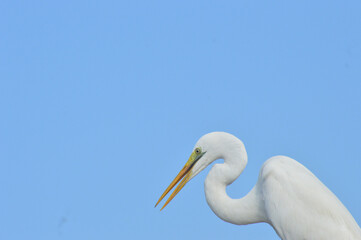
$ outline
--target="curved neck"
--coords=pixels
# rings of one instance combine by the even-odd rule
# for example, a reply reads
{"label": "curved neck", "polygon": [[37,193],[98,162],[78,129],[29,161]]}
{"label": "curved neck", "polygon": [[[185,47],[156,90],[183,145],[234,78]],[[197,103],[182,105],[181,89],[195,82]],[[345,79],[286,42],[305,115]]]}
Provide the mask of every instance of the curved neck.
{"label": "curved neck", "polygon": [[220,157],[224,159],[224,164],[215,164],[212,168],[207,177],[205,183],[205,193],[207,202],[211,209],[217,216],[225,221],[238,225],[242,225],[266,221],[264,214],[262,197],[257,185],[244,197],[240,199],[233,199],[228,196],[226,192],[226,187],[238,178],[238,177],[243,171],[247,163],[247,154],[243,145],[239,148],[235,149]]}

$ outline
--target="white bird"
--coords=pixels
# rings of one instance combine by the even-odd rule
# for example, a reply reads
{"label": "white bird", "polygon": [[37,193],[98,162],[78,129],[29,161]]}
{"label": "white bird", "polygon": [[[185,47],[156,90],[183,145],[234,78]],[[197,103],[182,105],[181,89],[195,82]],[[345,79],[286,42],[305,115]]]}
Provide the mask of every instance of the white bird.
{"label": "white bird", "polygon": [[347,209],[335,195],[314,175],[304,166],[291,158],[284,156],[276,156],[269,159],[264,163],[260,171],[257,183],[247,195],[240,199],[231,199],[226,192],[226,187],[232,183],[243,172],[248,160],[246,151],[243,142],[229,133],[221,132],[214,132],[205,135],[198,140],[188,161],[157,202],[156,206],[175,185],[183,178],[162,208],[163,209],[184,186],[190,180],[214,161],[218,159],[224,159],[224,164],[215,164],[210,171],[205,181],[205,194],[208,205],[217,216],[227,222],[240,225],[262,222],[266,222],[272,226],[280,238],[284,240],[313,240],[328,240],[333,239],[338,240],[361,239],[361,229]]}

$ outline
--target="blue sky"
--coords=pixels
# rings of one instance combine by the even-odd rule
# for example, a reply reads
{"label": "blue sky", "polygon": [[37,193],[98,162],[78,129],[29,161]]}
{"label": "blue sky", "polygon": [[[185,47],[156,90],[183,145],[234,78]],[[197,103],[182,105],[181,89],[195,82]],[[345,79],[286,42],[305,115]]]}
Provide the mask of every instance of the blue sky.
{"label": "blue sky", "polygon": [[271,156],[282,154],[294,158],[309,168],[338,196],[360,224],[361,220],[361,28],[361,1],[355,1],[168,1],[5,1],[0,2],[0,107],[1,111],[0,124],[0,238],[9,240],[22,239],[215,239],[279,239],[270,226],[263,224],[236,226],[223,222],[212,213],[205,201],[203,183],[209,168],[192,180],[162,213],[154,207],[156,200],[185,163],[199,137],[211,131],[227,131],[242,139],[248,152],[249,164],[239,179],[227,189],[230,196],[238,198],[246,194],[255,183],[262,163]]}

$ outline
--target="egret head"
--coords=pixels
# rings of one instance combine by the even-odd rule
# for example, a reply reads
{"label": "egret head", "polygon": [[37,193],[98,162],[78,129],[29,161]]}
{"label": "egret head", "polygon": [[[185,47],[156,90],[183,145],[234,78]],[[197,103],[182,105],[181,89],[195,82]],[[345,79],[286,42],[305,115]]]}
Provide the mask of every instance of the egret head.
{"label": "egret head", "polygon": [[155,206],[157,206],[159,203],[178,182],[181,181],[161,209],[162,210],[177,194],[185,185],[187,182],[207,167],[211,163],[215,160],[223,157],[226,152],[222,149],[228,141],[231,145],[233,141],[238,139],[232,135],[227,133],[221,132],[213,132],[205,135],[200,138],[196,144],[188,160],[182,169],[164,192],[159,199]]}

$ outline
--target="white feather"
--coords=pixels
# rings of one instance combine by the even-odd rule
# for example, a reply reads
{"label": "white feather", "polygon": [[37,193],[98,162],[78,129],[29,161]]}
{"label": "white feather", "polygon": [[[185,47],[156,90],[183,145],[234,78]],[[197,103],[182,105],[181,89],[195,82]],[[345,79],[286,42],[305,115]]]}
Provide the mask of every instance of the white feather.
{"label": "white feather", "polygon": [[211,163],[220,158],[224,159],[224,164],[214,164],[205,181],[205,191],[207,203],[216,215],[227,222],[239,225],[261,222],[267,222],[273,227],[281,239],[290,240],[307,239],[328,240],[332,239],[347,240],[361,239],[361,229],[349,212],[334,194],[314,175],[304,166],[291,158],[284,156],[273,157],[266,161],[261,168],[257,184],[246,196],[240,199],[231,199],[226,192],[226,186],[232,183],[243,171],[247,163],[247,154],[243,143],[233,135],[222,132],[214,132],[204,136],[197,142],[196,147],[207,153],[194,165],[192,177],[196,175]]}

